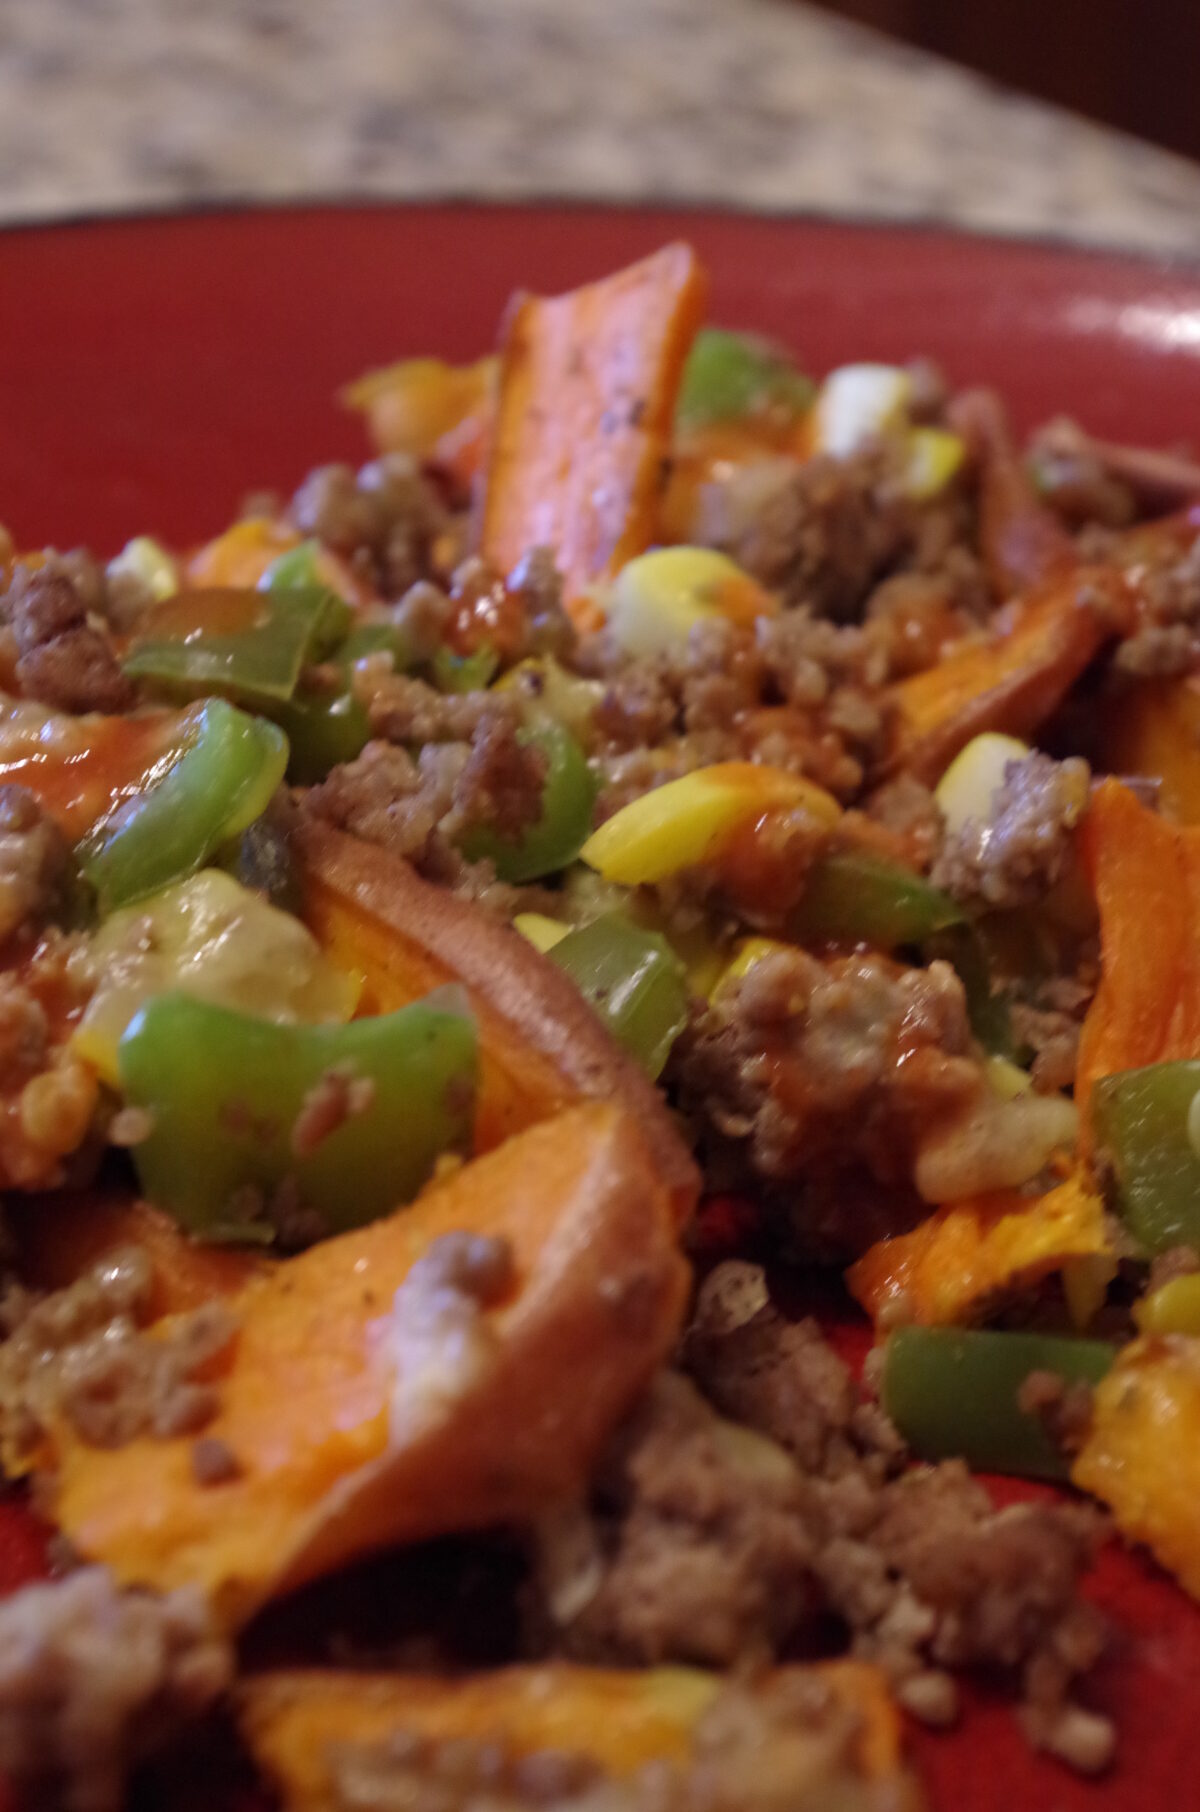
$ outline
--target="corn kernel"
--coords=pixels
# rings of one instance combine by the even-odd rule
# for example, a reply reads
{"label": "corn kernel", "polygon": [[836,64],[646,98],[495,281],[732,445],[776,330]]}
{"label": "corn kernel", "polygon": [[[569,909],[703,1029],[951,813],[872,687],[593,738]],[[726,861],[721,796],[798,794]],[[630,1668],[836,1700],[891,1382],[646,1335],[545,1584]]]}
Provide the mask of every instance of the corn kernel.
{"label": "corn kernel", "polygon": [[816,784],[781,770],[744,762],[729,762],[694,771],[636,798],[595,831],[581,851],[582,859],[609,880],[628,886],[652,884],[710,858],[736,829],[770,809],[807,810],[821,824],[832,825],[841,813],[836,800]]}
{"label": "corn kernel", "polygon": [[1008,763],[1023,759],[1030,753],[1029,746],[1016,738],[995,732],[987,732],[973,738],[961,751],[944,773],[935,790],[935,798],[945,821],[947,832],[953,836],[970,819],[986,821],[990,817],[993,799],[1003,784]]}
{"label": "corn kernel", "polygon": [[962,436],[934,427],[923,426],[911,429],[907,435],[904,471],[904,488],[908,495],[919,502],[940,494],[962,465],[967,451]]}
{"label": "corn kernel", "polygon": [[541,953],[547,952],[568,935],[572,928],[569,924],[535,912],[517,914],[513,921],[514,928]]}
{"label": "corn kernel", "polygon": [[109,562],[106,570],[108,578],[128,578],[137,582],[158,603],[164,602],[180,590],[180,578],[178,566],[166,549],[150,537],[140,535],[130,540],[119,555]]}
{"label": "corn kernel", "polygon": [[912,398],[912,378],[901,368],[880,364],[862,363],[843,366],[827,374],[814,406],[814,440],[816,449],[838,458],[848,458],[870,440],[902,427]]}
{"label": "corn kernel", "polygon": [[1172,1279],[1134,1305],[1134,1318],[1142,1333],[1160,1335],[1173,1334],[1200,1335],[1200,1273],[1192,1273]]}
{"label": "corn kernel", "polygon": [[658,549],[629,561],[614,582],[605,605],[608,625],[619,646],[627,653],[639,657],[652,656],[680,646],[699,622],[721,618],[744,624],[776,610],[775,601],[729,557],[709,549],[682,546]]}

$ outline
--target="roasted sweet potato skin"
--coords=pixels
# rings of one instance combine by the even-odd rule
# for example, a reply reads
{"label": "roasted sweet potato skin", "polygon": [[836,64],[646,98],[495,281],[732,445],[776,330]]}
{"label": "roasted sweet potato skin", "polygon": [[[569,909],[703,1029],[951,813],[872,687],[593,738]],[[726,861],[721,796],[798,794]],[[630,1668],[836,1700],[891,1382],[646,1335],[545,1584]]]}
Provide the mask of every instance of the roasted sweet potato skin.
{"label": "roasted sweet potato skin", "polygon": [[481,1084],[476,1149],[485,1150],[574,1100],[593,1098],[619,1101],[638,1119],[683,1220],[690,1213],[699,1192],[699,1172],[660,1094],[631,1056],[619,1048],[569,978],[524,939],[477,906],[421,879],[402,859],[304,816],[291,832],[303,879],[303,916],[333,962],[365,978],[361,1011],[386,1012],[449,982],[463,983],[480,1022]]}
{"label": "roasted sweet potato skin", "polygon": [[503,336],[498,407],[488,466],[480,535],[482,552],[505,573],[533,546],[549,545],[563,574],[568,605],[586,617],[588,586],[616,571],[655,537],[678,386],[689,349],[704,312],[707,282],[691,248],[677,243],[601,281],[551,299],[518,295],[511,304]]}
{"label": "roasted sweet potato skin", "polygon": [[[166,1590],[189,1582],[208,1592],[222,1619],[235,1626],[273,1594],[382,1546],[534,1516],[557,1497],[579,1489],[604,1438],[675,1342],[689,1285],[669,1191],[633,1118],[612,1106],[591,1102],[547,1120],[431,1187],[412,1207],[277,1265],[231,1300],[239,1331],[218,1386],[219,1410],[204,1432],[233,1456],[228,1482],[206,1485],[196,1474],[193,1437],[140,1438],[110,1451],[87,1446],[66,1425],[53,1431],[51,1468],[42,1483],[55,1520],[81,1554],[110,1564],[122,1580]],[[393,1298],[417,1261],[441,1235],[463,1232],[504,1239],[512,1254],[513,1284],[503,1300],[479,1312],[488,1361],[446,1390],[437,1342],[422,1367],[404,1345],[409,1321],[390,1322]]]}
{"label": "roasted sweet potato skin", "polygon": [[[328,1812],[332,1802],[331,1758],[339,1745],[379,1743],[400,1729],[434,1742],[457,1740],[489,1745],[514,1758],[548,1750],[585,1755],[619,1779],[659,1760],[685,1769],[692,1755],[694,1727],[722,1690],[720,1678],[691,1668],[666,1667],[624,1672],[555,1662],[448,1680],[431,1676],[302,1672],[266,1675],[244,1687],[237,1709],[249,1750],[281,1796],[285,1812]],[[902,1763],[899,1719],[880,1672],[864,1664],[840,1661],[811,1669],[785,1668],[761,1675],[747,1691],[763,1698],[806,1679],[829,1692],[831,1704],[858,1729],[839,1753],[821,1754],[821,1737],[809,1738],[812,1800],[873,1812],[919,1812],[922,1796]],[[772,1777],[769,1752],[752,1758],[755,1771]],[[806,1742],[801,1723],[788,1732],[788,1741]]]}

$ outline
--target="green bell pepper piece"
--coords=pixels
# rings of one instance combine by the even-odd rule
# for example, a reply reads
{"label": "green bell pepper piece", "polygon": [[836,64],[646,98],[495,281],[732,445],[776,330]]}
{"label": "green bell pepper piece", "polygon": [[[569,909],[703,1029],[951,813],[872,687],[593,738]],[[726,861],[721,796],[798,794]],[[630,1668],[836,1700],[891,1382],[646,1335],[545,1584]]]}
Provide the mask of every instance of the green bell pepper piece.
{"label": "green bell pepper piece", "polygon": [[663,937],[636,924],[615,912],[569,933],[549,950],[548,958],[568,973],[620,1043],[636,1057],[653,1080],[659,1077],[675,1040],[687,1022],[689,994],[684,967]]}
{"label": "green bell pepper piece", "polygon": [[865,943],[884,950],[920,943],[934,933],[963,921],[963,913],[954,900],[911,869],[862,850],[833,851],[815,861],[788,929],[799,940],[819,939],[844,943]]}
{"label": "green bell pepper piece", "polygon": [[270,710],[292,697],[305,665],[322,660],[345,634],[350,615],[348,606],[326,588],[183,594],[177,604],[167,604],[153,615],[154,633],[136,641],[124,662],[124,672],[177,699],[221,695],[251,708]]}
{"label": "green bell pepper piece", "polygon": [[986,1052],[1014,1062],[1017,1054],[1008,999],[993,989],[985,947],[974,925],[950,925],[922,942],[922,954],[926,961],[941,959],[951,963],[963,986],[972,1034]]}
{"label": "green bell pepper piece", "polygon": [[460,852],[471,862],[490,858],[500,879],[521,885],[558,871],[574,860],[590,832],[597,785],[579,743],[558,725],[529,725],[516,733],[522,746],[536,746],[545,752],[548,763],[539,818],[517,837],[504,837],[488,825],[473,825],[459,841]]}
{"label": "green bell pepper piece", "polygon": [[1115,1183],[1116,1207],[1121,1220],[1148,1254],[1156,1254],[1182,1244],[1200,1248],[1200,1158],[1189,1137],[1189,1112],[1200,1089],[1200,1060],[1178,1060],[1117,1073],[1097,1081],[1090,1101],[1097,1148],[1108,1161]]}
{"label": "green bell pepper piece", "polygon": [[676,411],[677,424],[686,429],[744,418],[771,409],[798,417],[811,403],[816,388],[783,351],[764,338],[717,328],[707,328],[697,334],[684,369]]}
{"label": "green bell pepper piece", "polygon": [[266,568],[258,582],[258,589],[269,591],[324,588],[318,566],[319,543],[311,538],[281,554]]}
{"label": "green bell pepper piece", "polygon": [[95,892],[102,915],[198,871],[218,849],[235,839],[262,814],[284,776],[288,755],[287,737],[276,725],[243,713],[222,699],[212,698],[188,715],[184,739],[160,778],[116,809],[78,846],[77,855],[83,874]]}
{"label": "green bell pepper piece", "polygon": [[[472,1130],[478,1057],[475,1021],[466,1013],[431,997],[384,1016],[334,1026],[298,1027],[257,1019],[175,992],[151,999],[134,1018],[118,1045],[119,1075],[126,1100],[149,1111],[152,1131],[132,1152],[146,1196],[192,1231],[219,1238],[236,1214],[236,1192],[248,1185],[269,1193],[291,1179],[302,1208],[314,1211],[331,1232],[367,1223],[412,1198],[428,1178],[440,1153],[467,1150]],[[293,1130],[307,1098],[332,1072],[369,1083],[366,1103],[311,1148],[294,1145]]]}
{"label": "green bell pepper piece", "polygon": [[271,714],[287,735],[290,749],[288,780],[299,785],[314,785],[324,779],[333,767],[353,760],[361,753],[371,735],[367,711],[352,690],[323,688],[302,683],[292,698]]}
{"label": "green bell pepper piece", "polygon": [[445,646],[438,648],[431,663],[431,671],[434,684],[443,693],[461,694],[487,687],[499,667],[499,656],[493,648],[484,644],[467,655],[457,655]]}
{"label": "green bell pepper piece", "polygon": [[1017,1396],[1031,1372],[1049,1372],[1071,1382],[1097,1383],[1111,1367],[1118,1349],[1108,1343],[1042,1334],[912,1326],[892,1332],[885,1345],[881,1397],[883,1406],[915,1453],[927,1460],[962,1457],[972,1469],[1063,1481],[1069,1474],[1069,1462],[1039,1418],[1020,1409]]}

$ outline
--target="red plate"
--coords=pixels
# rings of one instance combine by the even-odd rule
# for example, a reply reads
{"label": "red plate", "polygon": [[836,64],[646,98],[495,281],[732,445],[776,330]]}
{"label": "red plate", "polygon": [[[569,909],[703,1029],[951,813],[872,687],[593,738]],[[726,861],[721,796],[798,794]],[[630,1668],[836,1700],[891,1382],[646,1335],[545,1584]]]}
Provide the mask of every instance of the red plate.
{"label": "red plate", "polygon": [[[1200,431],[1200,269],[904,229],[893,230],[660,211],[434,207],[307,210],[108,223],[17,231],[0,237],[0,517],[23,545],[87,543],[108,552],[139,530],[196,540],[220,528],[247,489],[292,486],[313,462],[362,454],[357,427],[334,403],[336,386],[368,366],[420,351],[464,359],[491,345],[502,304],[517,285],[552,291],[601,274],[679,235],[691,239],[712,270],[714,318],[778,335],[817,371],[838,360],[936,355],[953,380],[996,383],[1024,425],[1065,410],[1099,433],[1164,445]],[[1136,1812],[1194,1802],[1200,1766],[1200,1614],[1162,1577],[1115,1547],[1102,1559],[1092,1589],[1123,1626],[1120,1649],[1097,1683],[1096,1696],[1121,1724],[1120,1762],[1101,1784],[1086,1784],[1028,1753],[1000,1702],[976,1700],[958,1733],[914,1739],[938,1812]],[[36,1569],[41,1551],[20,1519],[0,1503],[0,1591]]]}

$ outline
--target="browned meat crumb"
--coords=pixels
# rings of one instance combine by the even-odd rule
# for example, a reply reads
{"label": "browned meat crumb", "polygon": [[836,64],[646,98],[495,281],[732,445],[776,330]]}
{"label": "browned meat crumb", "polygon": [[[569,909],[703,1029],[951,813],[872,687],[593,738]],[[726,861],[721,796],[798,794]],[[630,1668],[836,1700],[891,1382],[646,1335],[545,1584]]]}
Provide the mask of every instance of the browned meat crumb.
{"label": "browned meat crumb", "polygon": [[868,1783],[861,1772],[861,1716],[821,1676],[797,1672],[751,1684],[727,1681],[696,1722],[686,1762],[651,1761],[630,1775],[615,1778],[584,1754],[548,1749],[516,1756],[495,1739],[438,1741],[401,1730],[378,1742],[340,1745],[331,1755],[332,1812],[538,1812],[770,1812],[784,1805],[792,1812],[823,1812],[836,1804],[881,1812],[899,1804],[895,1779]]}
{"label": "browned meat crumb", "polygon": [[930,879],[959,900],[1002,909],[1035,903],[1063,876],[1072,847],[1074,833],[1085,813],[1090,776],[1087,764],[1076,757],[1059,762],[1037,751],[1006,765],[1004,782],[993,798],[987,818],[969,818],[953,836],[947,837]]}
{"label": "browned meat crumb", "polygon": [[1138,597],[1144,602],[1138,632],[1119,643],[1112,657],[1111,670],[1117,681],[1171,676],[1192,670],[1200,660],[1200,547],[1193,546],[1162,564],[1149,566],[1141,574]]}
{"label": "browned meat crumb", "polygon": [[0,1348],[0,1435],[5,1452],[18,1456],[32,1451],[41,1431],[63,1416],[84,1442],[103,1447],[115,1447],[144,1434],[167,1438],[201,1429],[218,1408],[218,1389],[206,1376],[230,1345],[237,1327],[227,1307],[214,1301],[173,1320],[168,1334],[143,1332],[152,1278],[150,1263],[141,1250],[132,1247],[98,1261],[72,1285],[44,1297],[21,1297],[9,1317],[10,1335]]}
{"label": "browned meat crumb", "polygon": [[936,858],[944,837],[944,820],[932,791],[912,775],[900,774],[877,789],[865,803],[866,815],[905,841],[909,858],[918,869],[927,870]]}
{"label": "browned meat crumb", "polygon": [[357,1076],[346,1066],[335,1066],[325,1072],[305,1097],[290,1133],[290,1149],[297,1158],[310,1157],[327,1138],[349,1121],[370,1111],[375,1099],[375,1086],[372,1078]]}
{"label": "browned meat crumb", "polygon": [[18,656],[15,673],[23,694],[71,712],[122,712],[134,702],[135,689],[122,672],[107,633],[96,626],[79,591],[67,576],[51,566],[30,571],[19,566],[3,599],[3,610],[14,635]]}
{"label": "browned meat crumb", "polygon": [[[700,498],[696,538],[726,551],[769,588],[781,591],[787,603],[810,603],[817,612],[845,621],[861,616],[878,579],[898,568],[936,573],[951,552],[969,547],[967,501],[958,486],[928,503],[915,504],[898,481],[891,451],[883,445],[842,460],[821,456],[802,462],[772,458],[734,467],[727,477],[706,486]],[[978,563],[970,563],[970,580],[960,554],[955,577],[967,592],[981,590]]]}
{"label": "browned meat crumb", "polygon": [[798,949],[765,956],[705,1010],[679,1041],[671,1066],[686,1110],[741,1153],[752,1172],[767,1180],[793,1180],[832,1157],[841,1169],[859,1162],[881,1181],[902,1181],[908,1176],[915,1134],[977,1092],[981,1071],[973,1055],[963,987],[949,965],[937,961],[925,969],[903,969],[878,956],[839,958],[824,963]]}
{"label": "browned meat crumb", "polygon": [[320,467],[311,472],[294,496],[290,507],[292,520],[303,533],[317,537],[347,559],[389,598],[398,598],[416,582],[431,575],[431,548],[446,524],[446,513],[433,486],[422,476],[416,464],[404,455],[392,454],[367,464],[356,474],[343,464]]}
{"label": "browned meat crumb", "polygon": [[164,1597],[119,1588],[107,1570],[92,1566],[51,1584],[31,1585],[0,1603],[0,1777],[12,1783],[19,1804],[45,1812],[121,1812],[129,1770],[213,1704],[233,1680],[233,1656],[229,1642],[217,1632],[199,1594],[183,1590]]}
{"label": "browned meat crumb", "polygon": [[718,1265],[702,1283],[683,1349],[684,1362],[719,1412],[768,1436],[789,1452],[805,1471],[830,1475],[849,1466],[869,1466],[881,1479],[904,1459],[904,1447],[895,1429],[874,1403],[861,1400],[847,1369],[835,1355],[811,1319],[791,1323],[772,1305],[761,1266],[733,1260]]}
{"label": "browned meat crumb", "polygon": [[[541,1550],[541,1612],[567,1652],[621,1663],[692,1659],[725,1666],[787,1650],[830,1613],[846,1622],[854,1654],[881,1664],[914,1714],[948,1722],[957,1708],[950,1668],[1002,1667],[1021,1684],[1031,1736],[1082,1768],[1100,1766],[1111,1748],[1111,1728],[1093,1728],[1068,1699],[1073,1680],[1094,1665],[1104,1643],[1102,1619],[1077,1593],[1102,1526],[1094,1513],[1079,1506],[1020,1505],[999,1512],[959,1462],[896,1472],[903,1446],[878,1407],[860,1400],[841,1364],[810,1327],[797,1333],[762,1300],[763,1287],[741,1266],[705,1301],[684,1352],[707,1388],[745,1420],[727,1423],[679,1377],[665,1374],[617,1436],[596,1481],[589,1545],[578,1530],[564,1564],[551,1543]],[[1073,1741],[1088,1728],[1093,1744]],[[772,1434],[789,1436],[791,1453]]]}
{"label": "browned meat crumb", "polygon": [[1032,437],[1028,449],[1028,460],[1039,495],[1073,528],[1092,523],[1119,530],[1133,521],[1137,513],[1136,499],[1129,486],[1111,472],[1096,445],[1084,431],[1067,418],[1059,417],[1043,425]]}
{"label": "browned meat crumb", "polygon": [[0,786],[0,943],[8,939],[24,924],[48,917],[60,906],[68,868],[69,848],[61,832],[26,788],[12,784]]}

